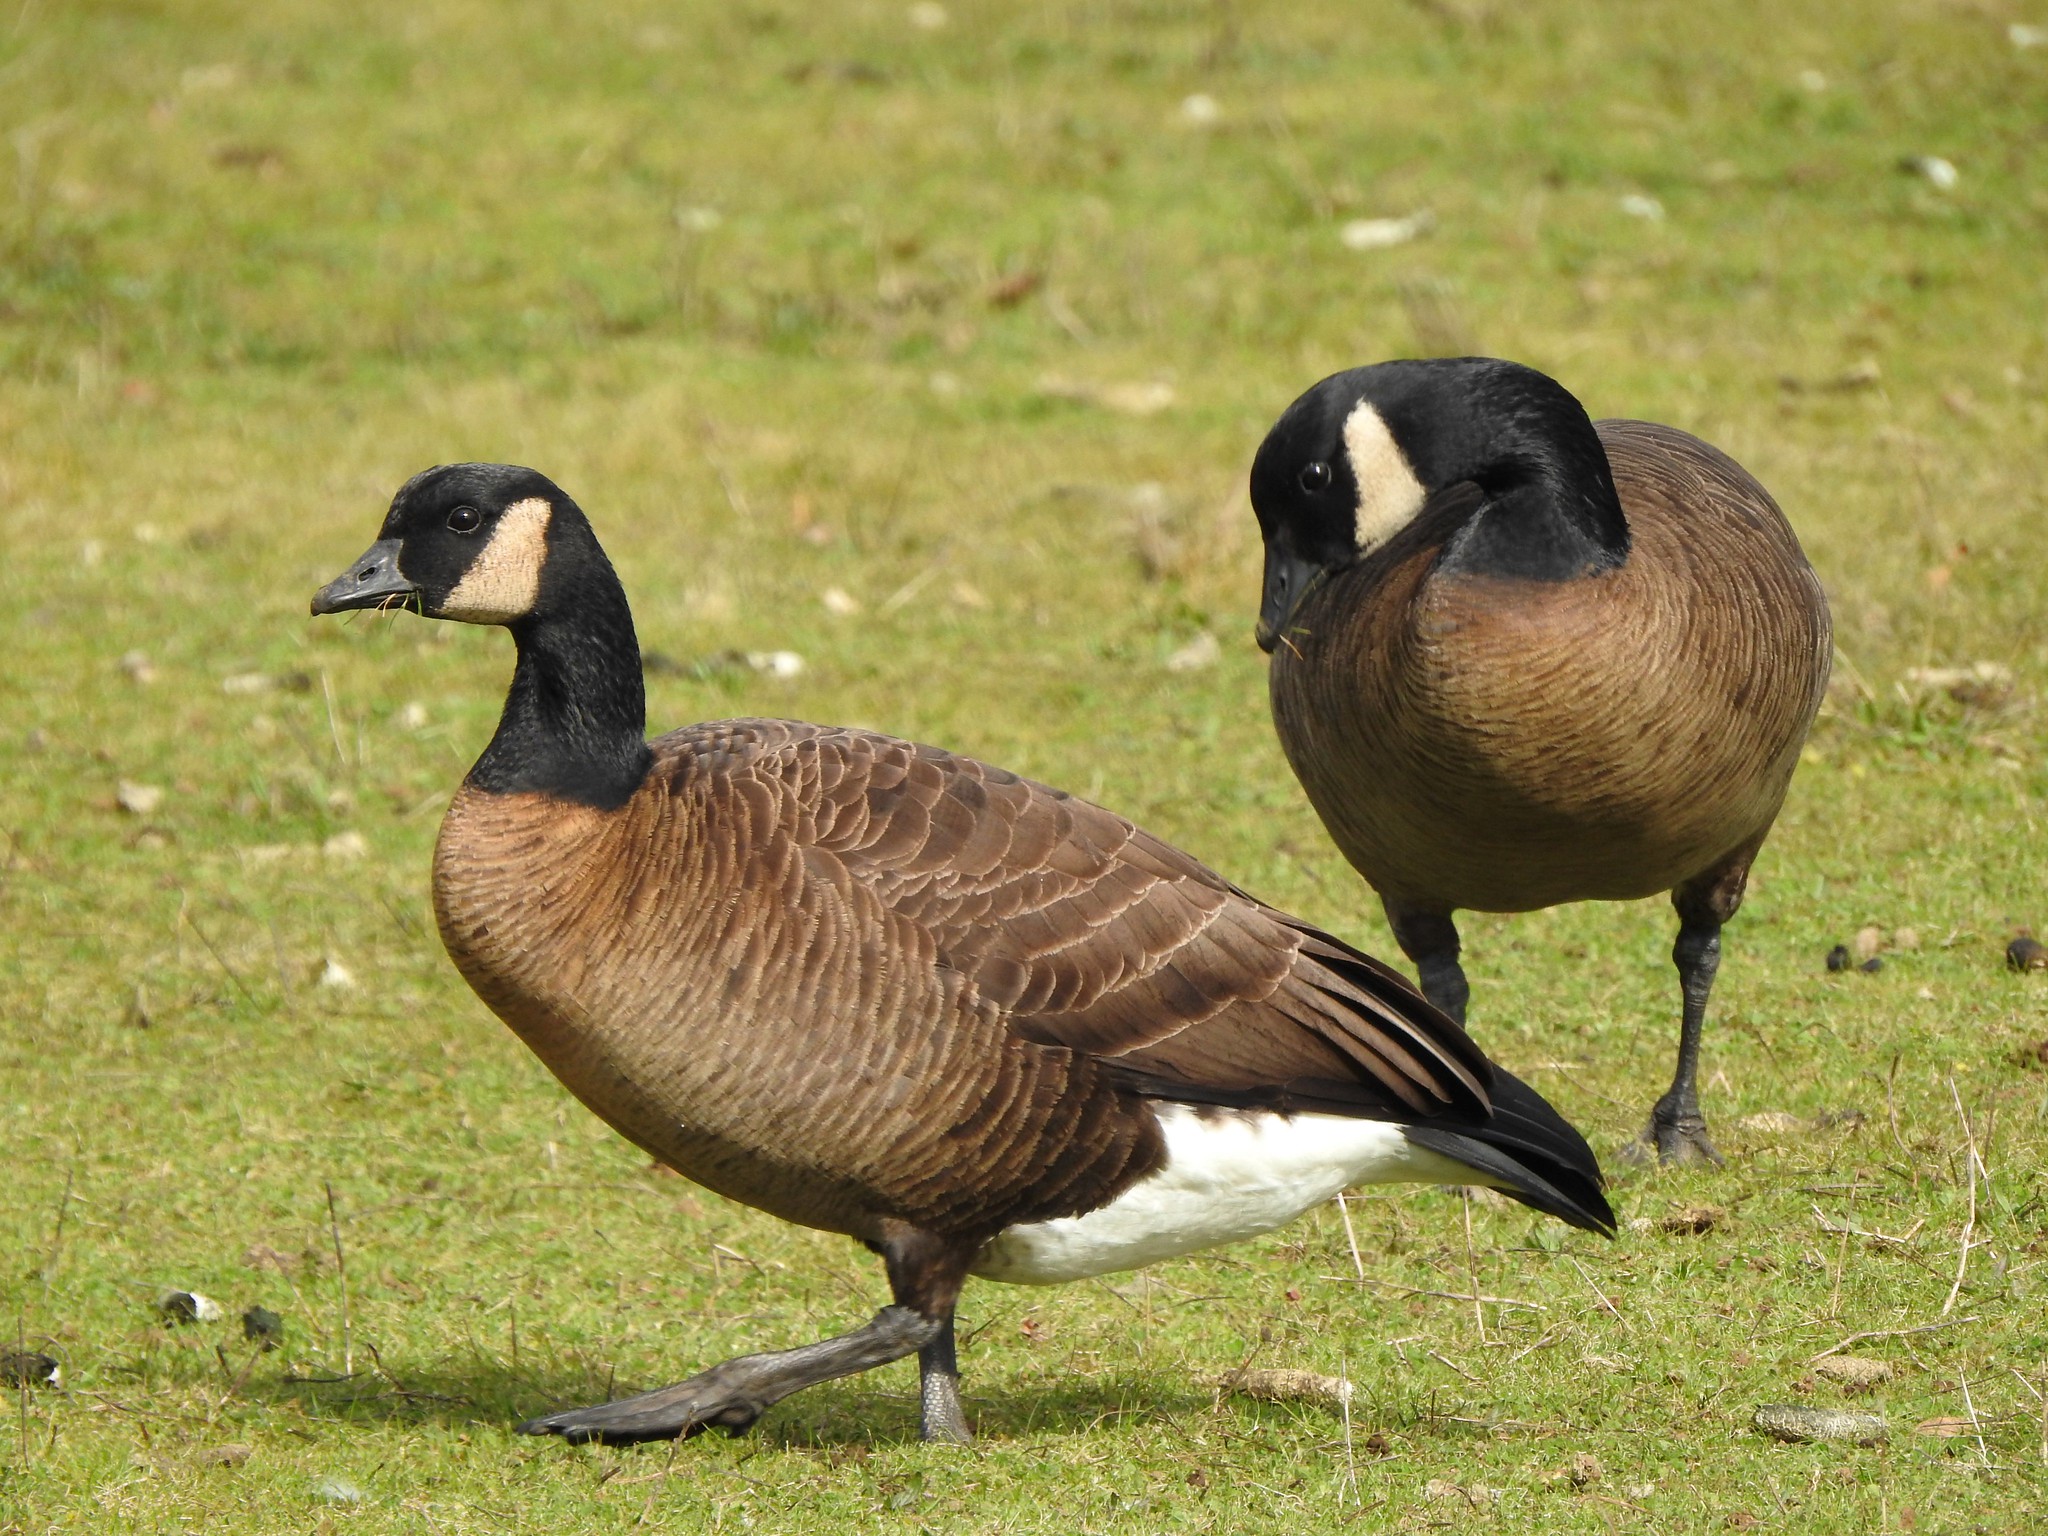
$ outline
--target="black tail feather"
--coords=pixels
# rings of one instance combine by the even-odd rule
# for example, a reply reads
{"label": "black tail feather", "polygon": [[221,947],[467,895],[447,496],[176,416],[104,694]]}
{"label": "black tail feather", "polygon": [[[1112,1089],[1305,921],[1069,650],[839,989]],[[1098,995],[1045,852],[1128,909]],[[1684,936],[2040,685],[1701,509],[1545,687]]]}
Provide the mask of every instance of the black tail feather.
{"label": "black tail feather", "polygon": [[1405,1124],[1403,1130],[1410,1142],[1472,1167],[1512,1198],[1580,1228],[1612,1236],[1617,1228],[1614,1214],[1603,1193],[1604,1180],[1593,1152],[1579,1132],[1533,1089],[1496,1064],[1492,1089],[1493,1114],[1489,1120],[1456,1122],[1449,1117],[1430,1122]]}

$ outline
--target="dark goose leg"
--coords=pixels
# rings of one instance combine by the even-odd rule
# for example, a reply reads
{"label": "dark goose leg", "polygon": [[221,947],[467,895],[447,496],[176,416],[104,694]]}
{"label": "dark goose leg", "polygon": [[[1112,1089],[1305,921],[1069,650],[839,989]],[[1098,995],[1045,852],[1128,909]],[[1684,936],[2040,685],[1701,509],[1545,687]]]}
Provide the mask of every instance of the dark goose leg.
{"label": "dark goose leg", "polygon": [[1423,996],[1462,1026],[1465,1022],[1470,988],[1459,961],[1460,939],[1450,914],[1411,909],[1383,895],[1382,907],[1402,950],[1416,967]]}
{"label": "dark goose leg", "polygon": [[574,1443],[597,1441],[616,1444],[691,1436],[715,1425],[736,1433],[748,1429],[771,1405],[800,1390],[923,1352],[922,1430],[926,1439],[964,1440],[970,1438],[959,1406],[952,1343],[952,1312],[967,1266],[980,1244],[951,1242],[906,1227],[881,1243],[895,1300],[858,1330],[797,1348],[734,1358],[673,1386],[610,1403],[554,1413],[518,1425],[521,1434],[557,1434]]}
{"label": "dark goose leg", "polygon": [[1698,1101],[1697,1076],[1705,1013],[1720,959],[1722,926],[1738,909],[1758,840],[1711,870],[1673,890],[1673,903],[1682,925],[1672,950],[1682,989],[1682,1018],[1678,1060],[1672,1085],[1657,1103],[1639,1141],[1626,1153],[1632,1161],[1647,1161],[1652,1149],[1661,1165],[1724,1162],[1709,1138]]}
{"label": "dark goose leg", "polygon": [[970,1443],[973,1437],[959,1399],[959,1384],[953,1311],[949,1307],[939,1331],[919,1352],[920,1372],[921,1438],[927,1441],[941,1441],[962,1444]]}

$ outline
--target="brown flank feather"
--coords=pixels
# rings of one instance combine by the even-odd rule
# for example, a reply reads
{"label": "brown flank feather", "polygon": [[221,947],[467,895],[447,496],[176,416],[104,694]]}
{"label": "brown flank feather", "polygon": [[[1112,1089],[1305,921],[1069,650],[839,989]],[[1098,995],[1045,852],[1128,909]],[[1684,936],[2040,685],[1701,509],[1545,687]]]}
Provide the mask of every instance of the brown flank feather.
{"label": "brown flank feather", "polygon": [[783,721],[741,720],[692,727],[655,740],[655,769],[619,811],[465,787],[449,810],[437,849],[433,892],[445,945],[472,986],[585,1104],[650,1153],[711,1188],[790,1220],[875,1241],[891,1217],[946,1236],[980,1241],[1011,1225],[1095,1209],[1162,1161],[1155,1116],[1128,1084],[1203,1098],[1309,1083],[1363,1114],[1486,1113],[1490,1067],[1469,1040],[1386,968],[1236,890],[1199,863],[1106,810],[966,758],[874,734]]}

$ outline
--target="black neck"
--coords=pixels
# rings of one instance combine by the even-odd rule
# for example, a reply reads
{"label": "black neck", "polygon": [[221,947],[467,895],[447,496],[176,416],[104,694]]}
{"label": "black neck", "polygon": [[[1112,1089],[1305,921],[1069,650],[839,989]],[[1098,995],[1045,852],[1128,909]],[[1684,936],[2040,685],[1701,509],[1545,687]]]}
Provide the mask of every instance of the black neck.
{"label": "black neck", "polygon": [[642,782],[653,759],[645,740],[645,701],[641,659],[632,619],[622,590],[607,569],[608,581],[591,581],[553,617],[534,615],[511,625],[518,652],[517,665],[496,734],[467,777],[470,784],[493,793],[538,792],[608,810],[622,805]]}
{"label": "black neck", "polygon": [[1452,542],[1446,562],[1464,571],[1537,580],[1562,580],[1622,565],[1629,553],[1631,538],[1604,453],[1594,440],[1597,458],[1565,467],[1542,465],[1526,478],[1487,492],[1485,504]]}

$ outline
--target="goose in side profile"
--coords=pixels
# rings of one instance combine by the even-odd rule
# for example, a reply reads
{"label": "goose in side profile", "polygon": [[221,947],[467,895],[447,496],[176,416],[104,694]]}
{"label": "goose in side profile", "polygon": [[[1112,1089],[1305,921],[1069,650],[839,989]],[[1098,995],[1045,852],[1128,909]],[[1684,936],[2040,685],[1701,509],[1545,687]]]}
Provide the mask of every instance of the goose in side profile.
{"label": "goose in side profile", "polygon": [[1463,1024],[1468,996],[1454,911],[1525,911],[1583,899],[1631,899],[1669,890],[1681,924],[1673,953],[1683,995],[1677,1072],[1633,1152],[1668,1162],[1720,1160],[1705,1130],[1696,1083],[1701,1034],[1724,923],[1738,910],[1750,866],[1778,812],[1827,681],[1832,645],[1827,600],[1792,531],[1767,491],[1727,455],[1678,429],[1632,420],[1591,421],[1578,401],[1547,375],[1503,360],[1470,358],[1380,363],[1327,377],[1290,405],[1258,450],[1249,487],[1266,548],[1259,642],[1270,654],[1271,710],[1288,759],[1336,844],[1374,889],[1430,1000]]}
{"label": "goose in side profile", "polygon": [[782,1218],[859,1239],[882,1256],[894,1302],[857,1331],[796,1349],[736,1358],[662,1391],[531,1420],[524,1431],[623,1443],[747,1425],[790,1392],[917,1353],[925,1437],[966,1440],[952,1331],[955,1302],[968,1275],[1038,1285],[1115,1271],[1270,1230],[1353,1183],[1417,1180],[1488,1184],[1579,1227],[1612,1231],[1599,1168],[1582,1138],[1531,1089],[1490,1065],[1462,1031],[1387,967],[1232,887],[1198,862],[1107,811],[970,759],[868,732],[773,720],[715,721],[646,741],[641,661],[625,594],[582,511],[531,469],[467,463],[427,470],[401,489],[372,548],[312,600],[315,614],[388,607],[511,629],[518,658],[499,727],[446,812],[434,862],[433,895],[444,945],[473,988],[585,1105],[652,1156],[711,1189]]}

